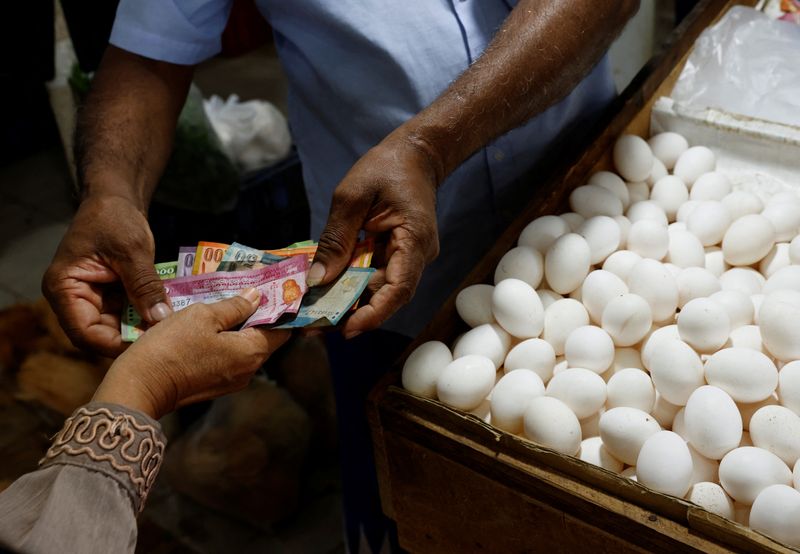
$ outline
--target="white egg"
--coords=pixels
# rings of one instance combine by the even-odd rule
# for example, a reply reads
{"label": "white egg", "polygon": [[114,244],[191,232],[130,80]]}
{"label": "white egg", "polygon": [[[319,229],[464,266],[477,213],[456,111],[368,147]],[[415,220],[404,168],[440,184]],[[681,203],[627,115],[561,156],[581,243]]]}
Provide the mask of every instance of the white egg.
{"label": "white egg", "polygon": [[521,233],[518,239],[518,245],[528,247],[537,251],[541,254],[545,253],[556,239],[565,234],[572,232],[567,223],[560,217],[553,215],[545,215],[535,219],[526,226]]}
{"label": "white egg", "polygon": [[739,348],[748,348],[760,352],[764,352],[763,342],[761,337],[760,328],[756,325],[745,325],[732,330],[729,339],[729,343],[730,347]]}
{"label": "white egg", "polygon": [[646,181],[647,185],[651,187],[659,180],[664,177],[668,175],[668,170],[660,160],[654,157],[653,164],[649,175]]}
{"label": "white egg", "polygon": [[738,290],[750,296],[761,293],[766,280],[759,272],[752,269],[753,268],[735,267],[725,271],[719,278],[722,290]]}
{"label": "white egg", "polygon": [[767,255],[774,245],[776,237],[774,227],[767,218],[759,214],[744,215],[732,223],[725,233],[722,243],[722,249],[726,262],[732,265],[749,265],[757,262]]}
{"label": "white egg", "polygon": [[670,230],[669,235],[669,244],[666,259],[666,261],[674,264],[682,268],[695,267],[705,267],[705,253],[703,245],[694,235],[687,231],[681,230]]}
{"label": "white egg", "polygon": [[695,207],[689,215],[686,221],[688,230],[696,236],[704,246],[710,246],[719,244],[723,239],[731,223],[730,215],[727,210],[721,202],[713,201],[702,201]]}
{"label": "white egg", "polygon": [[589,245],[591,254],[590,261],[592,265],[601,263],[604,260],[619,247],[621,238],[620,226],[615,219],[607,216],[595,216],[585,220],[578,230],[578,234],[584,237]]}
{"label": "white egg", "polygon": [[669,402],[656,390],[655,401],[651,414],[657,421],[662,428],[671,428],[675,417],[681,407]]}
{"label": "white egg", "polygon": [[707,247],[705,250],[705,256],[704,267],[717,277],[721,277],[724,273],[730,269],[730,265],[724,260],[724,255],[720,247]]}
{"label": "white egg", "polygon": [[730,320],[724,307],[709,298],[696,298],[686,303],[682,308],[677,318],[678,331],[681,339],[698,352],[707,353],[717,350],[726,342],[730,333]]}
{"label": "white egg", "polygon": [[619,277],[624,281],[627,281],[629,274],[636,263],[642,259],[640,255],[627,250],[620,250],[613,253],[607,258],[603,264],[602,269],[613,273]]}
{"label": "white egg", "polygon": [[713,152],[709,148],[702,146],[697,146],[689,148],[682,153],[676,161],[673,171],[673,174],[680,177],[690,188],[702,174],[715,170],[716,165],[716,158]]}
{"label": "white egg", "polygon": [[600,436],[605,446],[613,456],[627,464],[631,465],[635,464],[642,446],[648,438],[661,430],[660,426],[655,419],[644,411],[628,407],[618,407],[607,411],[600,417]]}
{"label": "white egg", "polygon": [[626,468],[621,472],[620,471],[620,476],[627,478],[633,481],[637,481],[636,471],[636,467],[635,466],[631,466]]}
{"label": "white egg", "polygon": [[536,250],[525,246],[518,246],[510,250],[502,257],[497,266],[494,275],[494,283],[496,284],[505,279],[518,279],[523,281],[534,288],[538,287],[541,282],[544,272],[544,263],[542,255]]}
{"label": "white egg", "polygon": [[557,398],[566,404],[579,419],[587,418],[600,410],[606,402],[606,383],[598,374],[590,370],[576,367],[571,367],[552,377],[546,388],[546,396]]}
{"label": "white egg", "polygon": [[687,500],[694,503],[710,512],[729,519],[733,521],[734,515],[734,503],[721,486],[712,482],[699,482],[692,485],[686,496]]}
{"label": "white egg", "polygon": [[629,206],[635,203],[648,200],[650,191],[648,183],[644,182],[634,182],[632,183],[626,183],[626,187],[628,190],[630,203]]}
{"label": "white egg", "polygon": [[680,206],[676,215],[676,222],[683,223],[685,224],[687,220],[692,211],[700,204],[700,201],[690,200],[685,202]]}
{"label": "white egg", "polygon": [[444,368],[454,360],[450,350],[444,343],[437,341],[429,341],[420,345],[409,355],[404,364],[401,377],[402,384],[405,389],[418,395],[430,398],[436,398],[436,384],[439,377]]}
{"label": "white egg", "polygon": [[625,249],[626,247],[631,225],[630,220],[626,216],[622,215],[623,216],[616,216],[612,219],[618,224],[620,231],[620,238],[618,248],[621,249]]}
{"label": "white egg", "polygon": [[789,243],[783,242],[776,243],[763,259],[759,263],[759,271],[768,279],[777,271],[792,264],[789,253]]}
{"label": "white egg", "polygon": [[667,268],[656,260],[644,258],[633,267],[627,281],[629,292],[642,296],[650,305],[654,321],[663,321],[673,316],[678,305],[679,295],[676,280]]}
{"label": "white egg", "polygon": [[733,221],[745,215],[761,213],[764,207],[762,200],[755,194],[749,191],[735,190],[725,196],[722,200],[723,204],[728,210]]}
{"label": "white egg", "polygon": [[759,322],[764,345],[773,356],[779,360],[787,362],[800,359],[800,292],[793,290],[781,290],[768,295],[764,300],[759,311]]}
{"label": "white egg", "polygon": [[581,235],[570,233],[558,238],[548,250],[545,259],[545,276],[551,289],[561,294],[568,294],[578,288],[588,274],[590,269],[591,250],[586,240]]}
{"label": "white egg", "polygon": [[719,471],[720,483],[727,493],[736,501],[750,506],[762,490],[771,485],[780,484],[790,486],[792,482],[792,474],[788,467],[776,456],[770,452],[756,447],[739,447],[727,453],[720,463]]}
{"label": "white egg", "polygon": [[573,330],[566,339],[564,347],[564,355],[570,367],[585,368],[599,374],[607,370],[613,360],[615,351],[613,341],[606,331],[599,327],[587,325]]}
{"label": "white egg", "polygon": [[685,184],[679,177],[668,175],[663,177],[653,185],[650,196],[650,200],[656,203],[663,209],[667,216],[669,221],[675,221],[677,213],[682,204],[689,200],[689,192]]}
{"label": "white egg", "polygon": [[623,369],[630,368],[636,368],[643,369],[644,367],[639,350],[635,348],[616,348],[614,358],[610,370],[603,374],[603,377],[608,381],[614,373]]}
{"label": "white egg", "polygon": [[581,289],[581,300],[588,312],[591,320],[596,323],[600,323],[603,313],[603,311],[610,300],[628,292],[628,288],[624,281],[616,275],[608,271],[602,270],[596,270],[589,273],[583,283]]}
{"label": "white egg", "polygon": [[477,408],[493,388],[495,381],[495,367],[491,360],[484,356],[476,355],[468,355],[456,359],[445,367],[441,372],[437,381],[437,395],[440,401],[452,407],[467,411]]}
{"label": "white egg", "polygon": [[494,289],[493,285],[479,284],[466,287],[459,292],[455,300],[456,311],[465,323],[472,327],[496,322],[492,311],[492,294]]}
{"label": "white egg", "polygon": [[632,203],[625,215],[628,217],[632,224],[642,220],[652,220],[661,223],[666,227],[669,222],[665,211],[659,205],[652,201],[646,200]]}
{"label": "white egg", "polygon": [[580,301],[567,298],[555,302],[545,310],[544,325],[542,338],[552,345],[556,355],[564,355],[564,348],[567,337],[576,329],[589,324],[590,320],[586,309]]}
{"label": "white egg", "polygon": [[685,405],[693,392],[705,383],[702,362],[696,352],[689,345],[679,340],[669,339],[658,342],[652,351],[649,363],[650,376],[657,390],[666,400],[675,405],[681,406]]}
{"label": "white egg", "polygon": [[625,368],[615,373],[609,380],[607,386],[607,400],[606,405],[607,409],[619,407],[631,407],[650,413],[653,409],[655,401],[655,389],[649,375],[640,369],[634,368]]}
{"label": "white egg", "polygon": [[671,339],[680,340],[680,336],[678,332],[677,325],[674,324],[652,329],[649,335],[642,340],[641,358],[645,368],[651,370],[652,355],[656,347],[663,341]]}
{"label": "white egg", "polygon": [[499,325],[514,337],[524,339],[537,337],[542,333],[544,322],[544,309],[540,299],[535,290],[527,283],[518,279],[508,278],[501,281],[495,286],[492,297],[492,311]]}
{"label": "white egg", "polygon": [[602,315],[601,322],[602,327],[611,337],[615,345],[623,347],[634,345],[643,339],[649,331],[652,325],[652,312],[649,304],[641,296],[634,294],[621,294],[613,298],[607,303]]}
{"label": "white egg", "polygon": [[796,265],[800,265],[800,236],[793,238],[789,244],[789,255],[791,263]]}
{"label": "white egg", "polygon": [[752,324],[754,313],[754,308],[752,303],[747,295],[740,291],[734,290],[720,290],[710,295],[709,299],[715,302],[724,308],[729,316],[730,326],[732,330]]}
{"label": "white egg", "polygon": [[563,296],[551,290],[547,289],[541,289],[541,288],[536,291],[545,310],[553,303],[558,300],[563,299]]}
{"label": "white egg", "polygon": [[698,453],[691,445],[687,445],[691,455],[693,468],[691,482],[692,484],[700,482],[712,482],[716,483],[719,479],[718,474],[719,465],[718,461],[707,458]]}
{"label": "white egg", "polygon": [[675,415],[672,424],[672,431],[681,436],[684,440],[688,441],[685,423],[685,407],[682,407]]}
{"label": "white egg", "polygon": [[666,256],[669,245],[669,237],[667,228],[657,221],[645,219],[632,223],[628,238],[627,245],[628,250],[635,252],[644,258],[651,258],[657,260],[661,260]]}
{"label": "white egg", "polygon": [[670,223],[668,227],[668,231],[671,235],[674,231],[688,232],[686,226],[684,222],[675,221],[675,222]]}
{"label": "white egg", "polygon": [[717,171],[712,171],[702,175],[697,179],[692,187],[690,198],[693,200],[711,200],[722,201],[726,196],[732,192],[732,185],[729,179],[723,174]]}
{"label": "white egg", "polygon": [[790,409],[800,416],[800,361],[793,361],[783,366],[779,372],[779,385],[777,391],[780,404]]}
{"label": "white egg", "polygon": [[753,444],[757,447],[767,450],[778,456],[785,463],[792,468],[800,457],[800,417],[789,409],[782,406],[765,406],[756,411],[751,418],[749,430]]}
{"label": "white egg", "polygon": [[655,158],[662,162],[666,169],[672,169],[680,156],[689,148],[688,142],[682,135],[672,132],[663,132],[652,136],[648,141],[650,147]]}
{"label": "white egg", "polygon": [[531,440],[566,455],[576,455],[580,447],[582,438],[580,424],[574,413],[561,401],[555,398],[544,396],[531,399],[523,418],[524,435]]}
{"label": "white egg", "polygon": [[622,215],[623,211],[622,203],[618,197],[612,192],[605,188],[595,185],[585,185],[577,188],[570,194],[569,203],[572,210],[585,218],[589,218],[598,215],[604,215],[612,217],[618,215]]}
{"label": "white egg", "polygon": [[800,491],[783,484],[776,484],[765,488],[761,491],[754,501],[750,512],[749,523],[752,528],[792,547],[800,547],[800,527],[798,523],[800,519]]}
{"label": "white egg", "polygon": [[638,482],[654,490],[679,497],[683,497],[689,489],[692,475],[692,459],[686,444],[681,437],[670,431],[659,431],[648,438],[643,444],[638,456],[636,465]]}
{"label": "white egg", "polygon": [[584,440],[591,437],[599,437],[599,422],[600,416],[604,413],[604,409],[602,409],[586,418],[581,419],[580,421],[582,436]]}
{"label": "white egg", "polygon": [[553,348],[547,341],[537,338],[524,340],[513,347],[506,356],[503,366],[506,373],[510,372],[517,369],[527,369],[533,371],[541,378],[543,382],[547,382],[552,376],[556,361],[555,353]]}
{"label": "white egg", "polygon": [[799,461],[794,465],[793,472],[793,484],[796,489],[800,490],[800,461]]}
{"label": "white egg", "polygon": [[681,270],[676,278],[679,294],[679,301],[678,305],[681,309],[691,300],[699,298],[706,298],[721,290],[721,286],[717,277],[708,270],[703,267],[689,267]]}
{"label": "white egg", "polygon": [[749,428],[750,422],[754,413],[763,407],[778,405],[778,400],[774,394],[764,399],[764,400],[752,403],[736,403],[741,415],[743,423],[743,428],[746,432]]}
{"label": "white egg", "polygon": [[800,265],[790,265],[776,271],[774,274],[767,279],[761,291],[765,296],[777,291],[788,289],[800,291]]}
{"label": "white egg", "polygon": [[725,391],[737,402],[750,403],[762,401],[769,397],[777,387],[778,381],[778,371],[772,360],[762,353],[755,350],[744,348],[724,348],[710,356],[706,362],[705,371],[705,376],[708,383]]}
{"label": "white egg", "polygon": [[769,197],[767,201],[767,205],[772,204],[789,204],[800,205],[800,196],[793,190],[784,190],[773,194]]}
{"label": "white egg", "polygon": [[686,404],[684,418],[688,440],[692,447],[705,457],[716,460],[720,459],[740,444],[743,429],[741,416],[736,405],[729,395],[717,387],[705,385],[696,389],[690,396]]}
{"label": "white egg", "polygon": [[620,200],[625,210],[630,203],[630,196],[624,180],[616,174],[608,171],[600,171],[593,174],[589,179],[587,185],[596,185],[605,188],[615,194]]}
{"label": "white egg", "polygon": [[762,305],[765,298],[765,294],[755,294],[750,297],[754,310],[754,324],[759,326],[759,313]]}
{"label": "white egg", "polygon": [[615,167],[620,175],[628,181],[643,181],[649,176],[653,163],[653,155],[649,146],[646,141],[640,137],[633,135],[622,135],[617,140],[613,149],[613,159]]}
{"label": "white egg", "polygon": [[490,359],[493,363],[496,370],[500,367],[509,350],[511,342],[511,337],[503,328],[496,324],[483,324],[472,329],[463,335],[453,347],[453,358],[457,359],[467,355],[481,355]]}
{"label": "white egg", "polygon": [[[558,217],[562,219],[568,226],[571,232],[576,232],[579,227],[586,220],[583,216],[577,213],[573,212],[567,212],[559,215]],[[545,250],[543,253],[547,251]]]}
{"label": "white egg", "polygon": [[491,396],[491,407],[492,425],[511,433],[520,434],[523,427],[523,417],[532,399],[544,395],[545,388],[541,378],[535,372],[525,369],[518,369],[505,374],[495,386]]}
{"label": "white egg", "polygon": [[491,416],[491,403],[489,397],[487,397],[477,407],[473,409],[468,411],[468,413],[477,417],[482,420],[488,424],[492,425]]}
{"label": "white egg", "polygon": [[800,228],[800,206],[796,203],[774,203],[770,202],[761,213],[773,225],[775,232],[775,241],[791,241],[798,233],[798,228]]}
{"label": "white egg", "polygon": [[621,472],[625,465],[620,461],[612,456],[603,444],[601,439],[598,435],[584,439],[581,443],[580,450],[577,456],[582,460],[589,463],[617,473]]}

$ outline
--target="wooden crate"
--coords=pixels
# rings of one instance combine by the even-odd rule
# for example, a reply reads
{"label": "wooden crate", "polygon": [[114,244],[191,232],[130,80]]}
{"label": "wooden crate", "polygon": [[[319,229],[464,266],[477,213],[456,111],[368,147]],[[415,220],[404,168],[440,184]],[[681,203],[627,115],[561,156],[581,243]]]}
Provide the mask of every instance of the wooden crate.
{"label": "wooden crate", "polygon": [[[794,552],[763,535],[719,517],[681,499],[658,493],[609,471],[563,455],[487,425],[477,417],[451,409],[438,402],[413,395],[399,387],[399,372],[394,372],[375,389],[370,398],[369,415],[372,428],[384,511],[397,523],[400,545],[412,552],[437,553],[496,552],[508,553],[527,552],[614,552]],[[608,118],[580,149],[577,157],[532,187],[532,201],[461,285],[490,282],[497,262],[514,244],[525,224],[542,214],[566,212],[570,190],[585,183],[590,173],[611,167],[610,151],[616,138],[625,132],[648,136],[650,110],[655,99],[669,93],[697,36],[733,4],[756,4],[721,0],[703,0],[675,31],[659,54],[645,67],[618,100]],[[466,328],[456,313],[454,294],[408,351],[426,340],[440,340],[448,344]]]}

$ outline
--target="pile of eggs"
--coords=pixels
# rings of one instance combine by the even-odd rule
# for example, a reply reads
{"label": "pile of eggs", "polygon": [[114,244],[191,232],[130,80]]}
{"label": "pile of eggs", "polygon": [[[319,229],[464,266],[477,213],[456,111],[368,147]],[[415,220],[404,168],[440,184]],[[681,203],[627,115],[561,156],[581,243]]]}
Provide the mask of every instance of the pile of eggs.
{"label": "pile of eggs", "polygon": [[570,194],[571,213],[538,217],[521,232],[517,246],[507,252],[496,267],[493,283],[465,287],[456,298],[457,313],[471,328],[450,347],[438,341],[425,342],[409,356],[403,368],[402,383],[411,392],[477,415],[496,427],[635,480],[651,489],[687,499],[710,511],[763,532],[790,545],[800,546],[800,257],[800,196],[793,191],[745,191],[716,170],[715,153],[703,146],[692,146],[679,134],[666,131],[647,140],[627,134],[617,140],[612,154],[617,172],[600,171]]}

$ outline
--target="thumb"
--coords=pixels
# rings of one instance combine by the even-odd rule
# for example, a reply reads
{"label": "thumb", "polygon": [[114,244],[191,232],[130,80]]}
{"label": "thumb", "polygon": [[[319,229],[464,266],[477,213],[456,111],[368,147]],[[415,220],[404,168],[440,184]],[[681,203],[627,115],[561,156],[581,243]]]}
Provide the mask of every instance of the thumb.
{"label": "thumb", "polygon": [[245,321],[249,316],[253,314],[260,304],[261,296],[261,292],[253,287],[240,291],[238,295],[218,302],[207,305],[221,330],[227,330]]}
{"label": "thumb", "polygon": [[362,205],[362,200],[346,195],[334,194],[329,217],[325,228],[321,234],[315,256],[307,277],[307,283],[310,287],[328,283],[341,273],[349,264],[358,238],[358,234],[364,222],[366,211]]}
{"label": "thumb", "polygon": [[155,323],[162,320],[172,313],[171,302],[167,296],[162,282],[155,270],[152,260],[142,256],[113,268],[120,277],[129,299],[143,319],[150,323]]}

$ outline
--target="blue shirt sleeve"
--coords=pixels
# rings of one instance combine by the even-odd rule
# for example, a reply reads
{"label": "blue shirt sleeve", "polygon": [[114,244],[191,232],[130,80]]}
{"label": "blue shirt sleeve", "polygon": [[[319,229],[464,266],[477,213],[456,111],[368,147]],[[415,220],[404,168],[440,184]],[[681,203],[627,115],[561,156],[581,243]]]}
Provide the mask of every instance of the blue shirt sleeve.
{"label": "blue shirt sleeve", "polygon": [[221,36],[228,18],[233,0],[121,0],[117,12],[109,43],[119,48],[152,59],[184,65],[194,65],[218,53],[221,48]]}

